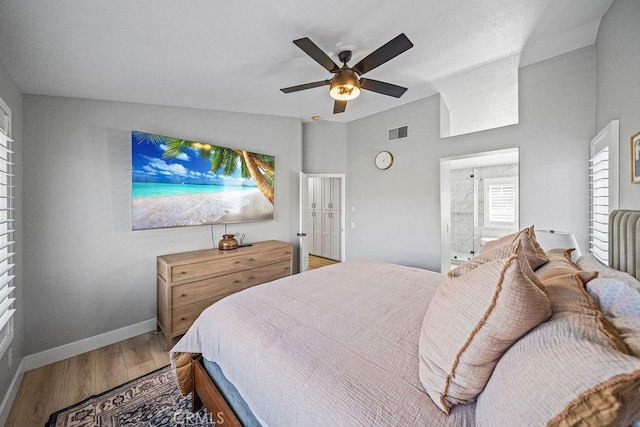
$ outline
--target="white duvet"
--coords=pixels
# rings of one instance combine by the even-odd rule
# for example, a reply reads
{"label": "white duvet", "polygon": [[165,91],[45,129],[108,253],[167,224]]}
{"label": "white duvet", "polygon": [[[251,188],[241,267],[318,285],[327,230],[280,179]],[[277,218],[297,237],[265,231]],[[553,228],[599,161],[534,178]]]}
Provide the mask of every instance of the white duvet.
{"label": "white duvet", "polygon": [[219,365],[225,375],[235,386],[257,417],[270,426],[348,425],[354,426],[396,425],[411,426],[473,425],[475,405],[457,405],[448,417],[434,405],[424,390],[418,376],[418,337],[427,306],[443,275],[429,271],[372,261],[351,261],[292,276],[251,288],[223,299],[206,310],[171,352],[173,360],[179,352],[198,353]]}

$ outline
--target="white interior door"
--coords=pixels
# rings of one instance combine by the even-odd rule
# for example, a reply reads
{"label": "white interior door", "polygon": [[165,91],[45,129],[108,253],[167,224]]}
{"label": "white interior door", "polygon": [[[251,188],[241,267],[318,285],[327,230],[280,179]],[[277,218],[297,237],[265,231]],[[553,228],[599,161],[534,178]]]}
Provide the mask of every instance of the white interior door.
{"label": "white interior door", "polygon": [[308,238],[309,230],[308,202],[309,194],[309,177],[304,173],[300,171],[300,229],[298,233],[298,236],[300,240],[300,272],[307,271],[309,268],[309,242]]}

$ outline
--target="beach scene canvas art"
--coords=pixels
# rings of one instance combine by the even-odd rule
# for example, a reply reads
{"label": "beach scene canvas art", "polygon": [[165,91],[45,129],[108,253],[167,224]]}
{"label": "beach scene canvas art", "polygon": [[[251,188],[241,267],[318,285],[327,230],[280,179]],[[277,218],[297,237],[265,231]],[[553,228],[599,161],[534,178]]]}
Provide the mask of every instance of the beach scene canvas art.
{"label": "beach scene canvas art", "polygon": [[216,146],[211,144],[132,130],[132,229],[136,230],[264,220],[273,220],[274,207],[275,156],[255,153],[239,149]]}

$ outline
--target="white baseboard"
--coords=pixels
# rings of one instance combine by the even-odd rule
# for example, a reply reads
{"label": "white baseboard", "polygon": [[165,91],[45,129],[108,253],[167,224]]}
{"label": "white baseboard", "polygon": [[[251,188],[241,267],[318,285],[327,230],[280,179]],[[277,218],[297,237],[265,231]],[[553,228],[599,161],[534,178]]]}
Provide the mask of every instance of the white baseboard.
{"label": "white baseboard", "polygon": [[6,421],[8,417],[19,388],[21,382],[25,371],[24,366],[24,358],[18,367],[10,386],[0,405],[0,425],[6,425]]}
{"label": "white baseboard", "polygon": [[0,408],[0,426],[5,425],[22,379],[25,372],[34,369],[53,363],[90,351],[152,331],[156,329],[156,318],[98,335],[41,352],[26,356],[22,359],[8,390],[2,401]]}
{"label": "white baseboard", "polygon": [[24,363],[24,371],[35,369],[53,363],[90,351],[152,331],[156,330],[156,318],[146,321],[78,341],[30,355],[24,357],[22,362]]}

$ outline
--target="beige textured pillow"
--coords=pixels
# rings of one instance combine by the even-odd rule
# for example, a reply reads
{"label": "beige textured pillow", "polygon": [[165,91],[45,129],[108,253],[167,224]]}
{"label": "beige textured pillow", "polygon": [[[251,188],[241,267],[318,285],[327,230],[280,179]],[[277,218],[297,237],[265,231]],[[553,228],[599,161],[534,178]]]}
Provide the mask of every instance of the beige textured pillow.
{"label": "beige textured pillow", "polygon": [[434,403],[447,414],[454,404],[472,402],[483,389],[500,357],[513,343],[530,330],[551,316],[550,302],[532,271],[519,243],[513,246],[514,253],[507,258],[490,261],[459,276],[447,276],[432,299],[425,315],[419,341],[419,373],[422,384]]}
{"label": "beige textured pillow", "polygon": [[640,417],[640,359],[630,356],[619,351],[619,338],[612,338],[612,331],[602,325],[590,298],[584,295],[584,283],[593,277],[593,273],[581,273],[555,277],[545,282],[552,305],[553,315],[549,321],[542,323],[515,343],[501,358],[485,388],[478,398],[476,409],[476,426],[512,425],[523,426],[589,426],[627,426]]}
{"label": "beige textured pillow", "polygon": [[560,248],[553,248],[545,251],[545,253],[550,262],[560,262],[567,263],[573,266],[578,269],[580,268],[573,262],[572,258],[572,254],[575,250],[575,248],[566,248],[568,249]]}
{"label": "beige textured pillow", "polygon": [[542,282],[556,276],[579,273],[580,269],[571,259],[571,254],[575,249],[558,249],[551,249],[545,252],[549,260],[549,261],[534,271],[536,275]]}
{"label": "beige textured pillow", "polygon": [[598,276],[598,272],[582,272],[553,277],[543,282],[551,294],[553,314],[557,316],[571,316],[578,314],[583,318],[592,321],[590,325],[596,328],[590,328],[589,332],[595,334],[591,339],[604,345],[608,343],[613,348],[625,354],[629,354],[627,347],[617,330],[606,318],[586,290],[585,285]]}
{"label": "beige textured pillow", "polygon": [[[523,245],[523,241],[518,239],[511,243],[507,244],[490,249],[478,254],[473,258],[463,263],[448,273],[448,276],[452,278],[463,275],[474,269],[491,261],[505,259],[512,256],[518,249],[524,258],[524,252],[521,247]],[[542,291],[546,293],[546,289],[532,269],[530,267],[524,266],[523,271],[531,281],[537,285]]]}
{"label": "beige textured pillow", "polygon": [[535,270],[547,262],[549,261],[544,251],[537,242],[534,230],[534,226],[531,227],[525,228],[516,233],[508,235],[496,240],[487,242],[481,247],[480,254],[506,244],[512,243],[517,240],[521,240],[523,245],[523,250],[532,269]]}
{"label": "beige textured pillow", "polygon": [[451,277],[455,277],[463,275],[476,268],[490,261],[507,258],[514,254],[515,250],[515,246],[521,244],[519,240],[516,240],[515,242],[497,246],[481,252],[470,260],[464,262],[447,273]]}

